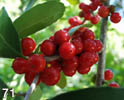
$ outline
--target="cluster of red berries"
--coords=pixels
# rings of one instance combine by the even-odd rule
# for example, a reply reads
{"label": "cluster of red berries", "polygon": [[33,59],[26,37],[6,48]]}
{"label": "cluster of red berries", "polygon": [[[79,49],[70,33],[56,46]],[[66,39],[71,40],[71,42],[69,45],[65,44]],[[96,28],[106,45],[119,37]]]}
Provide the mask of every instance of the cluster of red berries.
{"label": "cluster of red berries", "polygon": [[[85,20],[89,20],[92,24],[96,24],[100,21],[100,17],[105,18],[108,16],[110,16],[110,20],[114,23],[116,23],[120,22],[121,18],[120,14],[117,12],[113,12],[115,11],[115,7],[112,5],[108,7],[102,4],[108,0],[89,0],[92,2],[88,5],[84,3],[80,3],[79,7],[81,10],[81,11],[79,15],[80,17],[84,17]],[[95,15],[92,13],[96,10],[98,9],[98,14]]]}
{"label": "cluster of red berries", "polygon": [[[110,69],[106,69],[104,73],[104,79],[108,81],[111,80],[112,80],[113,76],[113,73]],[[113,82],[108,85],[108,86],[116,88],[120,88],[120,85],[118,83],[114,82]]]}
{"label": "cluster of red berries", "polygon": [[[22,52],[25,57],[26,55],[26,59],[22,58],[16,58],[13,63],[12,67],[15,72],[19,74],[25,74],[25,81],[30,85],[34,79],[34,78],[38,73],[39,75],[39,79],[37,83],[37,85],[41,82],[49,86],[54,85],[59,82],[61,76],[60,73],[62,70],[66,76],[73,76],[76,72],[77,71],[81,74],[88,74],[92,66],[93,65],[97,63],[99,58],[98,54],[102,49],[102,44],[99,40],[95,40],[95,35],[93,31],[85,27],[82,27],[78,29],[70,36],[69,34],[69,30],[74,27],[85,23],[79,19],[81,18],[77,16],[73,17],[69,18],[68,22],[69,22],[70,26],[69,28],[65,28],[62,30],[57,31],[56,33],[47,40],[43,41],[40,45],[40,52],[36,53],[34,53],[34,52],[36,48],[36,44],[34,40],[30,38],[23,38],[21,41]],[[105,8],[99,0],[91,0],[92,3],[89,5],[87,5],[83,3],[80,4],[80,9],[81,7],[82,11],[80,14],[80,16],[85,18],[85,20],[90,20],[92,24],[97,24],[99,20],[99,16],[103,17],[104,19],[107,15],[108,17],[109,12],[103,13],[105,9],[109,8]],[[112,18],[111,19],[115,21],[116,19],[116,22],[120,20],[117,14],[111,14]],[[91,13],[96,10],[100,5],[100,7],[98,13],[99,15],[94,16],[93,17]],[[57,59],[55,59],[51,61],[48,61],[44,58],[48,57],[51,58],[57,55]]]}
{"label": "cluster of red berries", "polygon": [[[47,85],[55,85],[60,79],[60,72],[63,71],[66,76],[73,76],[76,72],[77,71],[81,74],[87,74],[90,70],[92,65],[94,64],[98,61],[98,57],[99,58],[97,53],[102,50],[102,42],[101,44],[100,40],[94,40],[95,38],[95,36],[93,32],[87,28],[81,27],[71,36],[69,36],[68,31],[64,29],[62,30],[57,31],[56,33],[47,40],[43,41],[41,45],[40,46],[40,51],[44,54],[33,54],[33,52],[35,49],[36,45],[34,41],[30,38],[23,38],[21,42],[23,55],[28,57],[26,58],[28,59],[20,58],[16,58],[14,61],[12,66],[15,72],[19,74],[24,74],[25,72],[25,81],[30,85],[32,82],[36,74],[40,73],[40,77],[39,80],[37,84],[38,84],[41,82],[45,83]],[[47,62],[44,57],[46,57],[44,56],[50,57],[54,56],[57,55],[60,57],[58,59],[51,61]]]}

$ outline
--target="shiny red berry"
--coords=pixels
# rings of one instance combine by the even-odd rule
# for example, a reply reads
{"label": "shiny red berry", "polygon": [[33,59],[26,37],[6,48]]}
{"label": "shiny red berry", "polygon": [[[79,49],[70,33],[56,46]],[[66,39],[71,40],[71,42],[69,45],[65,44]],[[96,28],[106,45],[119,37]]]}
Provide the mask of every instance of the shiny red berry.
{"label": "shiny red berry", "polygon": [[105,6],[101,6],[98,11],[99,16],[103,18],[106,18],[109,14],[109,8],[108,8]]}
{"label": "shiny red berry", "polygon": [[86,13],[90,12],[90,8],[89,5],[88,5],[84,3],[80,3],[79,8],[81,9]]}
{"label": "shiny red berry", "polygon": [[98,7],[98,5],[94,3],[91,3],[89,6],[92,11],[95,11]]}
{"label": "shiny red berry", "polygon": [[66,60],[63,61],[63,65],[62,69],[65,75],[68,76],[72,77],[76,72],[76,70],[79,65],[79,61],[77,56],[74,56],[72,59]]}
{"label": "shiny red berry", "polygon": [[92,16],[92,14],[90,13],[85,13],[84,16],[85,20],[91,20]]}
{"label": "shiny red berry", "polygon": [[21,44],[23,55],[25,56],[29,56],[31,53],[32,55],[32,53],[34,50],[36,46],[36,44],[34,40],[30,38],[24,38],[21,40]]}
{"label": "shiny red berry", "polygon": [[84,44],[84,50],[90,52],[95,52],[96,50],[96,44],[94,40],[88,39],[86,40],[85,40],[83,44]]}
{"label": "shiny red berry", "polygon": [[74,17],[69,18],[69,20],[68,20],[70,25],[72,26],[76,26],[82,24],[82,22],[78,16],[74,16]]}
{"label": "shiny red berry", "polygon": [[13,62],[12,67],[14,71],[18,74],[22,74],[28,71],[29,71],[30,67],[30,65],[28,61],[28,60],[21,58],[16,58]]}
{"label": "shiny red berry", "polygon": [[88,74],[88,72],[89,72],[91,68],[89,67],[85,67],[81,65],[77,68],[77,71],[81,74]]}
{"label": "shiny red berry", "polygon": [[107,86],[115,88],[120,88],[120,85],[118,83],[114,82],[111,83]]}
{"label": "shiny red berry", "polygon": [[61,44],[65,42],[68,42],[70,38],[69,34],[66,32],[68,31],[60,30],[56,32],[54,36],[55,41],[57,44]]}
{"label": "shiny red berry", "polygon": [[53,42],[56,40],[54,40],[54,36],[52,36],[48,39]]}
{"label": "shiny red berry", "polygon": [[[25,74],[25,80],[28,85],[31,85],[36,75],[35,73],[29,72]],[[37,84],[38,86],[40,83],[40,79],[39,77]]]}
{"label": "shiny red berry", "polygon": [[85,29],[84,33],[82,35],[82,39],[85,40],[89,39],[94,40],[95,39],[95,35],[94,32],[88,29]]}
{"label": "shiny red berry", "polygon": [[44,55],[33,54],[33,55],[29,57],[29,60],[31,67],[30,69],[31,71],[36,73],[41,72],[45,69],[46,62],[43,56]]}
{"label": "shiny red berry", "polygon": [[97,63],[99,59],[99,55],[95,52],[93,53],[94,57],[93,55],[94,60],[94,64],[96,64]]}
{"label": "shiny red berry", "polygon": [[42,51],[44,55],[45,54],[47,56],[51,56],[55,54],[56,50],[56,45],[54,44],[55,43],[49,40],[45,40],[41,45],[40,47],[41,53]]}
{"label": "shiny red berry", "polygon": [[99,24],[97,23],[101,20],[100,19],[98,15],[94,16],[92,16],[91,20],[90,20],[92,24]]}
{"label": "shiny red berry", "polygon": [[63,67],[63,71],[66,76],[73,77],[71,76],[75,75],[76,71],[76,68],[73,68]]}
{"label": "shiny red berry", "polygon": [[47,65],[47,67],[54,67],[60,71],[61,73],[62,68],[61,64],[60,64],[58,59],[56,60],[50,61]]}
{"label": "shiny red berry", "polygon": [[73,68],[71,67],[76,68],[79,66],[79,60],[77,56],[76,56],[72,57],[72,58],[68,60],[64,60],[63,63],[63,64],[64,67]]}
{"label": "shiny red berry", "polygon": [[102,42],[99,40],[95,40],[96,46],[96,52],[100,52],[102,49]]}
{"label": "shiny red berry", "polygon": [[113,72],[109,69],[107,69],[104,74],[105,81],[106,80],[112,80],[113,76]]}
{"label": "shiny red berry", "polygon": [[76,55],[76,48],[73,44],[69,42],[66,42],[64,43],[60,46],[59,51],[60,56],[64,59],[70,59]]}
{"label": "shiny red berry", "polygon": [[121,21],[121,17],[119,13],[115,12],[116,13],[112,13],[111,17],[110,15],[110,20],[114,23],[119,23]]}
{"label": "shiny red berry", "polygon": [[77,38],[77,39],[72,40],[72,42],[76,48],[76,54],[79,54],[83,51],[84,47],[81,39]]}
{"label": "shiny red berry", "polygon": [[93,54],[95,53],[87,52],[83,52],[85,53],[82,53],[79,59],[79,63],[81,66],[82,62],[84,64],[85,62],[86,66],[87,66],[91,67],[96,61],[95,57],[97,57]]}
{"label": "shiny red berry", "polygon": [[49,67],[45,69],[44,72],[43,71],[40,75],[40,78],[41,82],[45,83],[46,85],[51,86],[57,84],[60,79],[60,74],[59,70],[54,67]]}

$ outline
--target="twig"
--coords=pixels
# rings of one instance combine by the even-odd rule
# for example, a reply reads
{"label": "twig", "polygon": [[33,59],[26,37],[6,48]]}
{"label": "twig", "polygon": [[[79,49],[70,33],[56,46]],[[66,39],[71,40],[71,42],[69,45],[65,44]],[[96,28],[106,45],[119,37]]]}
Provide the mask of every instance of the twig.
{"label": "twig", "polygon": [[61,57],[57,55],[54,56],[50,57],[47,57],[46,55],[45,59],[47,62],[55,60]]}
{"label": "twig", "polygon": [[[96,82],[96,86],[99,87],[103,85],[104,79],[104,71],[105,65],[106,51],[106,43],[107,33],[107,29],[108,25],[107,27],[108,18],[109,17],[102,19],[101,28],[100,39],[103,45],[103,49],[102,50],[100,54],[99,52],[99,59],[97,71]],[[109,0],[106,0],[108,1],[104,4],[107,6],[109,5]]]}
{"label": "twig", "polygon": [[39,75],[40,74],[36,75],[36,76],[33,81],[28,91],[27,92],[25,97],[24,100],[29,100],[29,98],[33,91],[35,90],[37,81],[38,81]]}

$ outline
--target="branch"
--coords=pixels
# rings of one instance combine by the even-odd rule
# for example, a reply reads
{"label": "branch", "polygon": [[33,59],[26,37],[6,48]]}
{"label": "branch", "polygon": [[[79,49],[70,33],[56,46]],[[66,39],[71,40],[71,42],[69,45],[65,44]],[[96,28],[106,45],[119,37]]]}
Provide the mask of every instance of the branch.
{"label": "branch", "polygon": [[29,100],[30,95],[32,94],[36,87],[36,84],[38,80],[39,76],[39,74],[37,75],[36,76],[33,81],[30,87],[25,96],[24,100]]}
{"label": "branch", "polygon": [[[107,27],[108,18],[109,17],[102,19],[101,28],[100,39],[103,45],[103,49],[102,50],[100,54],[99,52],[99,59],[97,71],[96,82],[96,86],[99,87],[103,85],[104,79],[104,71],[105,65],[106,61],[105,63],[106,53],[106,43],[107,33],[107,29],[108,25]],[[108,6],[109,4],[109,0],[107,0],[106,4],[104,5]]]}

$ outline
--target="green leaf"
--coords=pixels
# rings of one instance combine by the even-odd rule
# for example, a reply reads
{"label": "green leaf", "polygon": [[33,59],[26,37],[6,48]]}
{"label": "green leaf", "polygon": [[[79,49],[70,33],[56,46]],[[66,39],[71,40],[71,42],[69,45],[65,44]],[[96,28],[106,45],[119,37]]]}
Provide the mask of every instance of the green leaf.
{"label": "green leaf", "polygon": [[75,27],[70,30],[68,31],[70,32],[68,32],[70,36],[75,32],[77,32],[75,31],[82,27],[92,27],[94,25],[88,24],[83,24],[85,25],[80,25]]}
{"label": "green leaf", "polygon": [[0,79],[0,92],[1,90],[0,94],[0,100],[2,100],[4,95],[4,91],[2,91],[3,88],[8,88],[8,87],[4,82],[4,81]]}
{"label": "green leaf", "polygon": [[9,58],[13,58],[17,57],[22,56],[20,43],[18,34],[15,29],[10,18],[9,17],[5,9],[6,8],[2,8],[2,10],[0,12],[0,57]]}
{"label": "green leaf", "polygon": [[59,95],[49,100],[124,100],[124,94],[123,96],[124,92],[124,88],[113,88],[105,87],[103,88],[91,88],[79,90],[66,93]]}
{"label": "green leaf", "polygon": [[67,83],[66,78],[63,72],[61,72],[61,78],[59,82],[58,81],[57,86],[61,87],[59,88],[64,88],[65,87]]}
{"label": "green leaf", "polygon": [[29,98],[29,100],[40,100],[42,94],[40,86],[37,86],[37,87],[34,92],[33,92]]}
{"label": "green leaf", "polygon": [[70,4],[75,5],[79,4],[80,2],[80,0],[67,0]]}
{"label": "green leaf", "polygon": [[26,12],[21,16],[15,20],[14,24],[16,29],[18,32],[20,36],[21,37],[25,37],[38,31],[50,25],[55,22],[60,18],[61,18],[64,12],[65,8],[63,4],[57,1],[51,1],[41,4],[38,5],[32,8]]}

